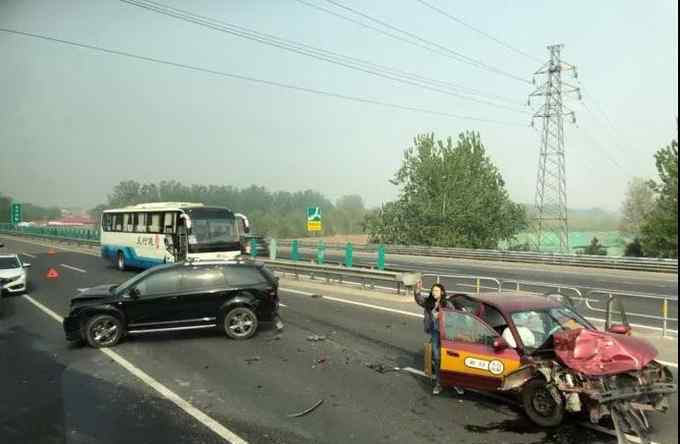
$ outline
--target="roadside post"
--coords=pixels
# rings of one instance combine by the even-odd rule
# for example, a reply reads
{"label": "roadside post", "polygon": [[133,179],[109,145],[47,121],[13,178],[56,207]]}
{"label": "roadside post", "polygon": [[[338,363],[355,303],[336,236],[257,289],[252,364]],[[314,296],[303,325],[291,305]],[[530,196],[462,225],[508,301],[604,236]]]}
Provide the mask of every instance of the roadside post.
{"label": "roadside post", "polygon": [[254,238],[253,237],[250,241],[250,253],[251,257],[253,260],[256,259],[257,255],[257,240]]}
{"label": "roadside post", "polygon": [[293,240],[291,244],[291,260],[295,261],[299,261],[298,241],[299,240]]}
{"label": "roadside post", "polygon": [[345,249],[345,258],[344,265],[350,269],[353,265],[353,248],[351,242],[348,242]]}
{"label": "roadside post", "polygon": [[376,266],[378,270],[384,271],[385,267],[385,248],[384,244],[380,244],[378,247]]}
{"label": "roadside post", "polygon": [[276,260],[277,252],[277,243],[276,239],[271,239],[271,240],[269,244],[269,256],[270,260]]}
{"label": "roadside post", "polygon": [[326,248],[324,240],[320,240],[317,247],[316,258],[317,264],[322,265],[324,264],[325,260],[325,250]]}

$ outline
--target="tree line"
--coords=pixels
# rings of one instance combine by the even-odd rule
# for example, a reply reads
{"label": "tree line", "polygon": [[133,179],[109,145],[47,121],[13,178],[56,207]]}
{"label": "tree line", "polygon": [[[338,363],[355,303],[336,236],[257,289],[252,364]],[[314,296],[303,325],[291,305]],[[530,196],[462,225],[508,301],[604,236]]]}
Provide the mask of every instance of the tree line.
{"label": "tree line", "polygon": [[361,197],[356,195],[348,195],[338,198],[335,203],[317,191],[309,190],[294,192],[279,191],[273,192],[261,186],[254,185],[244,188],[225,185],[187,185],[175,180],[163,181],[156,183],[142,183],[132,180],[118,182],[104,204],[99,205],[90,212],[98,220],[102,210],[108,208],[117,208],[140,203],[172,201],[183,202],[199,202],[208,205],[221,206],[246,215],[254,226],[254,231],[258,234],[281,238],[308,237],[306,225],[306,207],[320,207],[322,215],[323,235],[362,233],[361,221],[366,211]]}

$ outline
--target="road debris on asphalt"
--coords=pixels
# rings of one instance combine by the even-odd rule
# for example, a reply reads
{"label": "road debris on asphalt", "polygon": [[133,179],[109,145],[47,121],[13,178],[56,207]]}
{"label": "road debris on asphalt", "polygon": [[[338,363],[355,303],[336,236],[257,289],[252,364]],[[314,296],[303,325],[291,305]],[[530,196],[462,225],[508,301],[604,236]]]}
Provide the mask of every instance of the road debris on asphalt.
{"label": "road debris on asphalt", "polygon": [[307,340],[313,342],[317,342],[324,341],[328,338],[326,336],[320,335],[309,335],[311,336],[307,336]]}
{"label": "road debris on asphalt", "polygon": [[398,367],[390,367],[380,363],[375,363],[367,362],[363,364],[366,366],[366,367],[375,371],[378,373],[382,374],[390,372],[400,371],[401,369]]}
{"label": "road debris on asphalt", "polygon": [[262,359],[258,356],[252,356],[254,357],[247,358],[245,359],[246,363],[250,364],[256,362],[258,362]]}
{"label": "road debris on asphalt", "polygon": [[315,404],[311,407],[307,409],[300,412],[290,414],[286,415],[290,418],[295,418],[304,416],[308,414],[313,411],[321,405],[323,404],[324,400],[325,399],[321,399]]}

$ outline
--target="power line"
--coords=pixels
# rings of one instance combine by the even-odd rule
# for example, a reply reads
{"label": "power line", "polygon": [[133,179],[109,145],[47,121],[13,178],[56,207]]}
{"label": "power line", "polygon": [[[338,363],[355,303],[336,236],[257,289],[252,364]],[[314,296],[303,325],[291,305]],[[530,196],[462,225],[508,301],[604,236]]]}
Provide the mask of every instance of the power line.
{"label": "power line", "polygon": [[151,1],[121,0],[121,1],[150,11],[158,13],[246,39],[345,67],[409,85],[430,90],[480,104],[520,113],[526,113],[525,111],[452,91],[444,82],[430,79],[415,74],[402,71],[395,68],[378,65],[372,62],[347,56],[308,45],[252,30],[244,27],[223,22]]}
{"label": "power line", "polygon": [[416,0],[416,1],[450,19],[481,35],[518,54],[531,60],[542,64],[544,61],[514,46],[478,28],[449,13],[448,12],[429,3],[424,0]]}
{"label": "power line", "polygon": [[588,89],[585,88],[581,81],[581,88],[584,92],[586,97],[594,104],[603,120],[600,119],[591,108],[585,101],[583,103],[584,107],[598,122],[600,124],[607,129],[614,140],[616,141],[620,149],[622,145],[619,138],[619,133],[608,116],[604,109]]}
{"label": "power line", "polygon": [[299,86],[276,81],[261,79],[253,77],[214,70],[206,68],[139,55],[123,51],[115,50],[57,38],[49,36],[4,28],[0,28],[1,32],[39,39],[106,53],[130,58],[214,75],[234,79],[246,81],[251,83],[267,85],[297,91],[361,103],[370,104],[384,107],[457,119],[496,124],[505,126],[524,127],[522,123],[495,120],[455,114],[423,108],[392,103],[361,97],[353,96],[317,89]]}
{"label": "power line", "polygon": [[335,0],[324,0],[334,5],[339,8],[346,10],[382,26],[410,37],[425,44],[435,47],[452,55],[458,60],[469,65],[495,73],[524,83],[531,84],[531,82],[523,78],[495,67],[487,64],[480,60],[475,59],[437,43],[395,26],[338,2]]}
{"label": "power line", "polygon": [[[365,23],[360,21],[307,1],[305,0],[294,0],[299,3],[326,13],[368,29],[402,42],[418,47],[434,54],[440,55],[461,62],[471,64],[471,62],[466,60],[456,53],[449,49],[435,43],[422,44],[419,40],[427,41],[416,36],[416,40],[406,38],[400,35],[389,32],[382,29]],[[514,79],[527,83],[531,83],[526,80],[512,74],[504,73],[502,75],[509,75]],[[473,66],[480,68],[478,64],[472,63]],[[493,72],[500,71],[492,67]],[[408,35],[407,30],[402,32]],[[434,47],[427,45],[436,45]],[[437,47],[445,48],[443,50]],[[368,19],[377,20],[370,18]]]}

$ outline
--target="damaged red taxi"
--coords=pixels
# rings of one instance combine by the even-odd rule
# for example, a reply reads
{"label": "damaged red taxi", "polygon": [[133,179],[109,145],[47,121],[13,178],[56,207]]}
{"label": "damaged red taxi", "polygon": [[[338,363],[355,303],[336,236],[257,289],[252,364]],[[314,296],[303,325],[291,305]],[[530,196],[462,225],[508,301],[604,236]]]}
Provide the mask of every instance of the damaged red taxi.
{"label": "damaged red taxi", "polygon": [[528,417],[539,426],[554,427],[560,424],[567,412],[586,415],[593,424],[605,417],[610,418],[620,439],[627,433],[638,435],[644,442],[649,431],[647,412],[665,412],[669,406],[668,396],[676,391],[671,371],[655,360],[658,351],[649,343],[632,335],[628,322],[609,326],[605,331],[600,331],[575,311],[572,304],[562,299],[520,292],[470,295],[460,293],[449,298],[454,308],[445,310],[440,318],[441,352],[440,372],[443,386],[455,386],[486,391],[499,391],[517,394]]}

